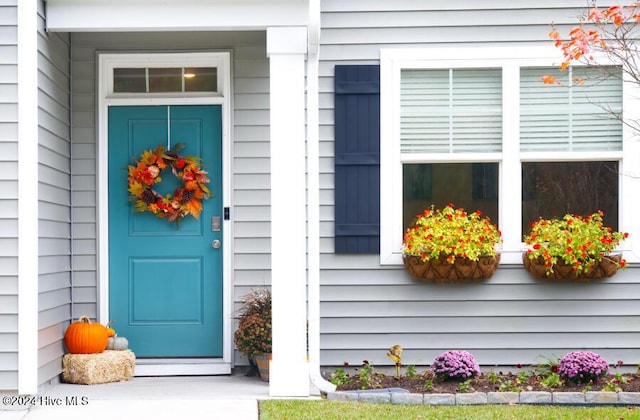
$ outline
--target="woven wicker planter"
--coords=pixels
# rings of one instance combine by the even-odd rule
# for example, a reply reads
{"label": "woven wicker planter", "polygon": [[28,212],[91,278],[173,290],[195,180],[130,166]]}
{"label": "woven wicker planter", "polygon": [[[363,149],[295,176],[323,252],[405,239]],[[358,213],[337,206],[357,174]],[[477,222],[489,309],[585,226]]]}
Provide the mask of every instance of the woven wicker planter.
{"label": "woven wicker planter", "polygon": [[567,265],[564,261],[560,260],[553,266],[554,273],[547,273],[545,264],[543,258],[532,259],[528,258],[525,252],[523,254],[523,261],[525,268],[529,271],[531,275],[537,278],[541,278],[558,280],[579,281],[588,281],[592,279],[599,279],[613,276],[616,273],[622,258],[622,254],[615,254],[604,256],[601,262],[596,262],[596,265],[590,271],[577,274],[573,271],[571,265]]}
{"label": "woven wicker planter", "polygon": [[500,254],[493,257],[486,256],[480,257],[478,261],[473,261],[466,258],[457,257],[452,265],[444,258],[422,261],[421,256],[409,255],[404,255],[403,258],[405,268],[414,278],[423,281],[433,281],[447,283],[465,282],[485,279],[491,277],[498,266],[500,259]]}

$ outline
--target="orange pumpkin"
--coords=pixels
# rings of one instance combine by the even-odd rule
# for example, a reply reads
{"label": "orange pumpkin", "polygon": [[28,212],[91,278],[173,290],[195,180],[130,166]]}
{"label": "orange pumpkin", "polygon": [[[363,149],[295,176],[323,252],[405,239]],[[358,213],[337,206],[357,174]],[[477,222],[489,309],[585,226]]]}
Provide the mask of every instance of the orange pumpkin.
{"label": "orange pumpkin", "polygon": [[108,342],[108,336],[107,329],[101,323],[91,323],[89,317],[85,316],[81,316],[78,321],[70,324],[67,329],[64,336],[66,346],[70,353],[79,354],[86,354],[101,353],[106,349]]}
{"label": "orange pumpkin", "polygon": [[115,329],[110,326],[110,325],[114,323],[116,321],[110,320],[105,326],[107,330],[107,333],[108,337],[113,337],[117,334],[116,333]]}

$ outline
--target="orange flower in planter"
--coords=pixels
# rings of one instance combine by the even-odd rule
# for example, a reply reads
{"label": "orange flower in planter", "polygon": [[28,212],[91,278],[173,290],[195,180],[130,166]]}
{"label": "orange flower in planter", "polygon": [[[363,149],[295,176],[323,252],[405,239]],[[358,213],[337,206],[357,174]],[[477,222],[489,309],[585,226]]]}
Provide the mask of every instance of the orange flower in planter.
{"label": "orange flower in planter", "polygon": [[462,208],[454,208],[453,204],[449,204],[441,210],[433,207],[425,209],[423,213],[417,216],[412,226],[404,234],[403,255],[419,255],[423,261],[444,257],[452,265],[456,257],[461,257],[476,261],[482,256],[496,256],[496,245],[501,243],[501,233],[488,217],[482,217],[480,210],[469,214]]}
{"label": "orange flower in planter", "polygon": [[405,232],[403,246],[403,258],[405,267],[412,276],[420,280],[454,281],[465,280],[476,280],[491,277],[499,262],[496,246],[501,243],[501,233],[488,217],[483,217],[479,211],[468,213],[462,208],[454,208],[452,203],[440,210],[432,206],[416,217],[413,225]]}
{"label": "orange flower in planter", "polygon": [[622,241],[629,236],[624,232],[616,232],[603,224],[603,213],[601,211],[585,217],[568,213],[561,219],[541,219],[532,223],[529,234],[523,240],[529,246],[524,256],[525,262],[534,260],[543,261],[546,269],[545,276],[552,277],[559,263],[569,267],[576,276],[590,273],[605,259],[617,268],[622,268],[626,267],[626,261],[620,257],[613,258],[609,256]]}

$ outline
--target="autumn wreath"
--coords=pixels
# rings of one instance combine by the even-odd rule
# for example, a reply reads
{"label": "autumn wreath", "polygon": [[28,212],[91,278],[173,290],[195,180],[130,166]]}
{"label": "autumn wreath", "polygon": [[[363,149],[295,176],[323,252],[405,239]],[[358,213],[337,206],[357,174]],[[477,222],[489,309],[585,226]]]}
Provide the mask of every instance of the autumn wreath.
{"label": "autumn wreath", "polygon": [[[179,143],[171,151],[160,145],[154,150],[145,150],[138,159],[134,159],[135,165],[128,165],[128,179],[130,199],[134,204],[134,210],[138,212],[148,211],[161,218],[168,218],[169,222],[177,221],[190,214],[197,219],[202,211],[202,200],[209,199],[210,191],[206,185],[210,181],[206,172],[199,167],[200,158],[191,156],[183,156],[177,153],[184,148],[184,143]],[[159,184],[162,180],[161,175],[167,167],[183,183],[172,192],[174,193],[163,196],[153,188],[155,184]]]}

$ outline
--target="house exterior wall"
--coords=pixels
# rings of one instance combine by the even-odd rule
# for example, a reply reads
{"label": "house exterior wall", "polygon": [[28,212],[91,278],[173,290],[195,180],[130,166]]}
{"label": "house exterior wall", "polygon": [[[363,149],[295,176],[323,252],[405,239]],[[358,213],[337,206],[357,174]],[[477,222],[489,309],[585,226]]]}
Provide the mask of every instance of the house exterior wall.
{"label": "house exterior wall", "polygon": [[17,193],[18,189],[17,174],[18,149],[17,140],[18,136],[17,109],[17,0],[2,2],[0,6],[0,390],[17,390],[18,338],[18,261],[17,254],[18,228]]}
{"label": "house exterior wall", "polygon": [[71,193],[70,88],[70,35],[65,33],[45,33],[44,3],[40,0],[38,11],[38,138],[39,219],[38,232],[39,239],[38,324],[38,384],[42,384],[61,373],[61,358],[64,353],[63,334],[70,317],[72,275],[71,270],[71,220],[72,212]]}
{"label": "house exterior wall", "polygon": [[[527,45],[546,45],[550,21],[571,26],[583,10],[584,0],[521,2],[509,0],[486,1],[472,11],[464,0],[446,2],[323,0],[320,74],[321,354],[321,365],[359,364],[364,358],[377,365],[390,364],[385,352],[392,344],[403,344],[405,364],[428,365],[436,354],[448,349],[469,349],[483,365],[533,363],[541,356],[553,356],[584,347],[601,353],[608,360],[636,361],[637,337],[640,330],[640,287],[635,266],[600,284],[554,284],[535,281],[519,266],[502,266],[489,282],[455,286],[415,283],[400,266],[381,265],[379,255],[339,255],[334,253],[333,82],[335,64],[379,64],[380,48]],[[270,284],[269,64],[263,31],[234,32],[45,33],[41,2],[39,28],[39,267],[39,384],[59,374],[63,330],[67,321],[83,315],[97,318],[96,167],[97,75],[96,52],[231,50],[233,79],[232,176],[232,275],[234,303],[250,289]],[[16,1],[0,3],[0,182],[0,389],[17,389],[17,238],[17,78]]]}
{"label": "house exterior wall", "polygon": [[575,25],[576,18],[584,12],[585,2],[581,0],[526,2],[522,1],[496,0],[472,3],[462,0],[453,0],[448,2],[403,0],[392,2],[381,0],[362,2],[354,0],[322,0],[320,69],[321,325],[321,364],[339,366],[346,362],[357,365],[365,359],[376,365],[393,364],[386,356],[387,349],[396,343],[404,346],[403,363],[418,365],[430,364],[436,355],[448,349],[463,349],[472,352],[482,365],[508,365],[540,362],[540,356],[552,357],[583,348],[599,352],[609,361],[623,360],[634,364],[637,360],[637,339],[640,328],[640,287],[637,268],[632,267],[601,283],[587,284],[555,284],[533,280],[521,265],[502,266],[489,281],[476,284],[446,285],[420,283],[410,279],[401,266],[381,265],[379,255],[334,254],[334,174],[333,149],[334,131],[333,88],[334,66],[338,64],[379,64],[380,48],[480,46],[550,45],[547,35],[552,21],[561,26]]}
{"label": "house exterior wall", "polygon": [[72,156],[73,248],[74,252],[73,319],[83,314],[95,319],[98,314],[97,302],[96,181],[96,103],[97,51],[123,52],[130,51],[161,52],[232,50],[232,121],[231,138],[232,190],[231,227],[233,234],[232,267],[233,296],[237,306],[240,297],[250,289],[270,284],[270,246],[269,77],[269,62],[266,56],[266,39],[264,31],[244,32],[134,33],[80,33],[72,35],[72,83],[73,99]]}

